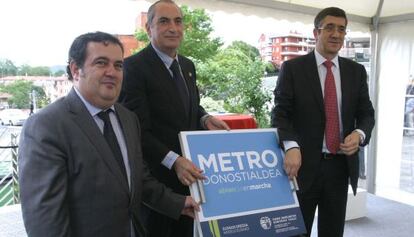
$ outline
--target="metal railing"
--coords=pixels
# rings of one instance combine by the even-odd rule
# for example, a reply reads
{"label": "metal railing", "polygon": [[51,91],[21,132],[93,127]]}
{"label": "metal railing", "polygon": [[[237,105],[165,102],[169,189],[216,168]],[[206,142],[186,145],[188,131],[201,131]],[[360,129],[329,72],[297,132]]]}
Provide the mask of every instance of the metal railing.
{"label": "metal railing", "polygon": [[19,134],[14,133],[10,133],[10,145],[6,146],[0,146],[0,207],[8,205],[16,204],[20,203],[19,187],[18,182],[18,140]]}

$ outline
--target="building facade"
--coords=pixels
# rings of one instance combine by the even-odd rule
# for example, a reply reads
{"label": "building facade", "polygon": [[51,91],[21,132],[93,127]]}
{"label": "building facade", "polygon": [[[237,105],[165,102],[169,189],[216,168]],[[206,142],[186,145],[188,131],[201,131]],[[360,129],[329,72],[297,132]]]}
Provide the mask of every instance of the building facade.
{"label": "building facade", "polygon": [[280,68],[281,64],[285,61],[295,58],[295,57],[307,54],[315,48],[315,41],[313,38],[305,36],[299,33],[295,32],[291,32],[283,35],[275,36],[271,36],[267,38],[263,33],[259,39],[259,50],[262,56],[263,60],[269,61],[278,68]]}
{"label": "building facade", "polygon": [[46,95],[50,100],[50,102],[53,102],[59,98],[66,95],[72,87],[72,82],[68,80],[66,76],[55,77],[47,76],[10,76],[6,77],[0,78],[0,84],[4,85],[8,85],[18,80],[22,80],[29,81],[33,82],[33,85],[41,87],[44,91]]}
{"label": "building facade", "polygon": [[[279,69],[283,62],[308,53],[315,49],[315,38],[306,36],[296,32],[291,32],[287,34],[276,36],[267,37],[263,34],[259,37],[258,47],[262,60],[270,62]],[[340,56],[352,59],[364,65],[368,72],[370,67],[369,60],[371,55],[370,44],[370,37],[347,37],[342,48],[339,53]]]}
{"label": "building facade", "polygon": [[[136,50],[145,46],[143,42],[138,41],[135,37],[135,35],[124,35],[118,34],[117,37],[120,40],[123,45],[124,49],[124,58],[128,57],[135,53]],[[136,30],[137,31],[140,29],[145,29],[145,25],[147,21],[147,14],[146,12],[142,12],[137,16],[135,24]]]}

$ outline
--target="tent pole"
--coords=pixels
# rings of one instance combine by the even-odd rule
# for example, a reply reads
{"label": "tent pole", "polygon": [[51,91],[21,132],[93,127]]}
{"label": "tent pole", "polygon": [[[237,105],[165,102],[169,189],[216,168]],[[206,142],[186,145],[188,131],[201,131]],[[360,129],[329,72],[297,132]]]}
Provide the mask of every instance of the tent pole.
{"label": "tent pole", "polygon": [[[371,38],[371,71],[369,81],[369,88],[372,102],[375,109],[375,117],[378,118],[378,105],[379,79],[377,63],[379,54],[378,55],[379,47],[379,24],[380,16],[384,0],[379,0],[378,7],[375,15],[372,19]],[[376,181],[376,177],[377,151],[377,127],[375,126],[372,133],[370,145],[368,149],[367,170],[367,183],[366,188],[369,193],[375,194],[376,190],[375,179]]]}

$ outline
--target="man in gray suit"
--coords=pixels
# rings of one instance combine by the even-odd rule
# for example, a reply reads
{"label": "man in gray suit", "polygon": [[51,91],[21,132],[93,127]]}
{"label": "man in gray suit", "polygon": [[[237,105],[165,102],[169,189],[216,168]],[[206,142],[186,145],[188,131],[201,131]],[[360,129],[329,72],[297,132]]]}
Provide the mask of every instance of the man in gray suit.
{"label": "man in gray suit", "polygon": [[191,197],[174,194],[152,177],[143,161],[141,148],[140,127],[136,115],[116,103],[122,85],[123,46],[116,37],[102,32],[83,34],[75,39],[70,49],[67,71],[69,79],[73,81],[74,87],[67,96],[60,99],[29,118],[26,122],[21,133],[19,156],[19,177],[23,218],[28,236],[88,236],[113,237],[146,236],[145,229],[138,220],[141,201],[161,213],[176,219],[182,214],[193,216],[193,209],[198,210],[198,206]]}

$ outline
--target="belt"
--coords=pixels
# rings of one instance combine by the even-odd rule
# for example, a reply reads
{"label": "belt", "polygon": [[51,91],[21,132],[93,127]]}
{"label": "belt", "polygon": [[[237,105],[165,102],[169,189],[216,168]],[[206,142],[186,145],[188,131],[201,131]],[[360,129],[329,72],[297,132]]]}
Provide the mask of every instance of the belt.
{"label": "belt", "polygon": [[345,157],[347,155],[343,154],[339,154],[325,153],[321,153],[321,158],[324,160],[329,160],[337,158]]}

